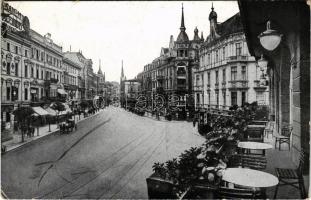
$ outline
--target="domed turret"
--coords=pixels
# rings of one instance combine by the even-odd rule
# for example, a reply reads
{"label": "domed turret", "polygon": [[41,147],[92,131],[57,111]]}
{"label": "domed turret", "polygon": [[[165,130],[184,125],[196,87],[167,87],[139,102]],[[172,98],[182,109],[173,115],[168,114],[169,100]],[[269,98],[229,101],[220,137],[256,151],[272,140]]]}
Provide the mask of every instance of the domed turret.
{"label": "domed turret", "polygon": [[197,26],[194,30],[194,36],[193,40],[195,41],[199,41],[200,39],[199,35],[198,34],[199,30],[198,32]]}

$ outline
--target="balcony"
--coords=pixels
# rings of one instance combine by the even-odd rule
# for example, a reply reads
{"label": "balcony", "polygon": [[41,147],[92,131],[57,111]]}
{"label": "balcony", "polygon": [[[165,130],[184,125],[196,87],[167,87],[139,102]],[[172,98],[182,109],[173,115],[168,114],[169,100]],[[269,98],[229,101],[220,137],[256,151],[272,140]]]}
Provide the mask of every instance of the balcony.
{"label": "balcony", "polygon": [[194,88],[194,92],[202,92],[203,90],[203,85],[195,85]]}
{"label": "balcony", "polygon": [[246,80],[235,80],[233,81],[229,81],[229,86],[227,87],[231,90],[238,89],[246,89],[250,88],[248,86],[248,81]]}
{"label": "balcony", "polygon": [[231,56],[227,58],[227,62],[229,63],[234,62],[244,62],[248,61],[248,56],[245,56],[240,55],[236,56]]}
{"label": "balcony", "polygon": [[50,81],[51,83],[56,84],[58,83],[58,79],[54,78],[51,78]]}
{"label": "balcony", "polygon": [[263,91],[267,89],[267,86],[263,85],[260,84],[260,80],[254,80],[254,88],[255,90],[259,90]]}
{"label": "balcony", "polygon": [[166,78],[162,75],[157,75],[156,78],[158,81],[161,81],[165,79]]}

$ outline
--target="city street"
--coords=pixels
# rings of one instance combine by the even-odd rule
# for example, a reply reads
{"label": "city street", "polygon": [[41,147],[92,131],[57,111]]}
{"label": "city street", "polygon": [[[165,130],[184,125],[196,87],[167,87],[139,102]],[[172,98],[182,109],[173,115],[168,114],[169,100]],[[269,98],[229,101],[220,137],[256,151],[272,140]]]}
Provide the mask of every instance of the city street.
{"label": "city street", "polygon": [[68,198],[72,199],[81,198],[85,199],[112,198],[148,198],[147,191],[146,178],[152,174],[152,165],[156,162],[163,162],[177,156],[185,150],[193,146],[197,146],[203,143],[204,139],[197,134],[191,123],[185,122],[175,122],[158,121],[146,117],[142,117],[115,107],[108,107],[102,112],[79,123],[78,130],[67,135],[56,134],[48,136],[2,156],[2,189],[9,198]]}

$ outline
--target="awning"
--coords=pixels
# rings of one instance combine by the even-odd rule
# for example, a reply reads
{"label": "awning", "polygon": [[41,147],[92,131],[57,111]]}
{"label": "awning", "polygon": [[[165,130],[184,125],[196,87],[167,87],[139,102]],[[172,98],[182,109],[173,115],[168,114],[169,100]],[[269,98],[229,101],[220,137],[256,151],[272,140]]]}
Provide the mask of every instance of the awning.
{"label": "awning", "polygon": [[37,112],[37,114],[42,116],[49,115],[49,112],[48,112],[41,107],[32,107],[32,109],[33,109],[36,114]]}
{"label": "awning", "polygon": [[47,107],[49,108],[44,109],[50,114],[48,115],[55,116],[56,116],[56,111],[51,108]]}
{"label": "awning", "polygon": [[62,95],[67,95],[67,91],[66,93],[63,89],[57,89],[57,92]]}

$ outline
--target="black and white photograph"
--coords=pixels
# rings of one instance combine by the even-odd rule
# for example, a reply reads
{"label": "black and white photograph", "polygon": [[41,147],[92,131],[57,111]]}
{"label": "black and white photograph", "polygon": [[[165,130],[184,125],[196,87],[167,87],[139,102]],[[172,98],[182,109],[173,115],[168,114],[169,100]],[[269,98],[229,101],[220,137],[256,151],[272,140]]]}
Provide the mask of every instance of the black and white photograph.
{"label": "black and white photograph", "polygon": [[1,199],[308,199],[310,192],[310,133],[311,129],[310,112],[310,19],[311,1],[307,0],[165,1],[9,1],[1,0],[1,166]]}

